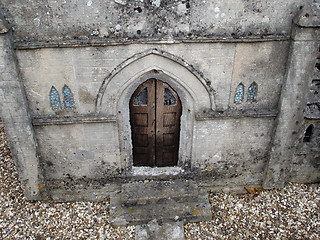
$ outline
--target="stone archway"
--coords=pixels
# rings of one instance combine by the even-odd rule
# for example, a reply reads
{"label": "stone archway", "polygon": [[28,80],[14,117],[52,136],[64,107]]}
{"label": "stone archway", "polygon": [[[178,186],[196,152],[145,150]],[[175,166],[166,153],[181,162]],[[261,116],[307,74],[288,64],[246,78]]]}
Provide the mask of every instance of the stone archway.
{"label": "stone archway", "polygon": [[208,111],[212,109],[214,105],[212,96],[214,90],[210,91],[211,88],[206,85],[207,81],[200,77],[197,72],[193,72],[191,68],[186,67],[188,64],[184,62],[175,61],[171,54],[165,55],[155,50],[152,50],[133,57],[132,59],[127,60],[118,66],[115,71],[106,78],[101,87],[98,95],[96,107],[97,114],[117,119],[120,153],[121,168],[128,173],[132,170],[133,164],[133,154],[132,149],[129,102],[132,95],[139,85],[151,78],[157,79],[169,85],[176,91],[180,98],[182,107],[181,122],[180,136],[178,162],[176,167],[185,170],[190,169],[192,156],[193,129],[196,114],[204,110]]}

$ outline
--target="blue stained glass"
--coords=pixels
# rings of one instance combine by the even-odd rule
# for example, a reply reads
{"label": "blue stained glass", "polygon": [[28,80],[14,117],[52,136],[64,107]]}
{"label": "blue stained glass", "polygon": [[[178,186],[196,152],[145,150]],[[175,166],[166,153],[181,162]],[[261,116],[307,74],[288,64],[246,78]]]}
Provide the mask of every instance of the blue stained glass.
{"label": "blue stained glass", "polygon": [[236,89],[234,100],[234,103],[241,103],[243,101],[244,93],[244,86],[241,82]]}
{"label": "blue stained glass", "polygon": [[64,102],[65,107],[68,108],[74,108],[75,106],[74,102],[73,95],[70,89],[66,84],[63,88]]}
{"label": "blue stained glass", "polygon": [[52,86],[51,90],[50,91],[50,100],[52,109],[55,110],[61,109],[61,104],[59,94],[56,89]]}
{"label": "blue stained glass", "polygon": [[148,100],[148,92],[147,88],[145,88],[135,97],[134,101],[134,105],[139,106],[147,106]]}
{"label": "blue stained glass", "polygon": [[164,93],[164,105],[167,106],[176,105],[176,99],[169,89],[167,88],[165,88]]}
{"label": "blue stained glass", "polygon": [[254,81],[250,86],[248,90],[248,96],[247,100],[250,101],[255,101],[256,99],[257,85]]}

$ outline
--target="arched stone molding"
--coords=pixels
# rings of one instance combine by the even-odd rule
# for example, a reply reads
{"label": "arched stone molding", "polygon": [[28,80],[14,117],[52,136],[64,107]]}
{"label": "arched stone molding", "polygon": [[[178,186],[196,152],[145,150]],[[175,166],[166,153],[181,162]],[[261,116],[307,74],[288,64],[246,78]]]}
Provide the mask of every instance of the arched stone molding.
{"label": "arched stone molding", "polygon": [[[202,85],[205,90],[205,94],[203,93],[200,95],[207,95],[198,97],[209,97],[209,102],[210,106],[203,106],[203,108],[210,109],[214,111],[216,109],[215,104],[215,91],[211,85],[211,81],[204,78],[200,72],[196,70],[193,66],[189,64],[182,59],[176,56],[171,54],[164,51],[160,51],[156,49],[150,49],[150,50],[140,53],[134,55],[117,66],[104,80],[101,86],[97,97],[96,106],[96,112],[99,113],[104,111],[101,109],[104,96],[105,92],[110,93],[106,89],[110,86],[118,74],[124,74],[123,70],[127,70],[130,65],[130,69],[136,68],[131,74],[128,79],[123,79],[124,81],[128,81],[134,73],[143,73],[143,69],[150,69],[151,65],[170,71],[177,76],[181,76],[182,83],[191,83],[191,87]],[[183,76],[189,77],[183,80]],[[150,62],[145,61],[150,59]]]}
{"label": "arched stone molding", "polygon": [[121,168],[128,171],[132,168],[132,149],[129,105],[130,98],[138,86],[150,78],[158,79],[169,84],[178,94],[182,103],[182,109],[178,165],[182,170],[186,170],[190,169],[192,156],[192,152],[193,130],[195,115],[198,111],[208,110],[212,107],[210,95],[203,79],[199,79],[196,75],[187,68],[179,63],[161,55],[152,53],[154,50],[132,61],[128,60],[120,66],[123,67],[107,78],[101,87],[97,102],[97,114],[108,116],[115,116],[117,120],[121,163]]}

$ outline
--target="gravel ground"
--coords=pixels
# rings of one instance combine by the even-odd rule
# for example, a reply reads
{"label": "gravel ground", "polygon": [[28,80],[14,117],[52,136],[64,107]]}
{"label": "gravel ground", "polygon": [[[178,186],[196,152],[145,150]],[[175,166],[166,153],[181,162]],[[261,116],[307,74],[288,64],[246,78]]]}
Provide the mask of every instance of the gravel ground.
{"label": "gravel ground", "polygon": [[[185,231],[186,239],[320,239],[320,185],[289,184],[281,191],[263,191],[257,195],[234,195],[222,193],[209,193],[213,216],[213,221],[185,224]],[[109,220],[109,201],[96,203],[86,202],[60,203],[31,202],[25,201],[13,160],[8,146],[3,128],[0,128],[0,182],[1,186],[0,207],[0,239],[130,239],[134,239],[134,227],[111,227]]]}

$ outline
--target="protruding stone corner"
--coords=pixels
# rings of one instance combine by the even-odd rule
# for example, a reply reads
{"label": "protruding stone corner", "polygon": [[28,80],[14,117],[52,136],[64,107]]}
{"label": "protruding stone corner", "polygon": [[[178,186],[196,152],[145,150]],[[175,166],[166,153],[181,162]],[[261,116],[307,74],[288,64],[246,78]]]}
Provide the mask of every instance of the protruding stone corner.
{"label": "protruding stone corner", "polygon": [[40,194],[40,190],[39,190],[38,186],[29,186],[30,184],[23,182],[21,184],[22,189],[24,193],[24,196],[25,200],[32,202],[33,201],[43,200],[43,196]]}
{"label": "protruding stone corner", "polygon": [[263,180],[262,188],[267,190],[271,190],[275,189],[279,190],[284,188],[286,180],[285,172],[278,164],[274,164],[273,166],[270,165],[270,161],[269,164],[269,165],[265,172],[265,176]]}
{"label": "protruding stone corner", "polygon": [[276,176],[275,178],[274,174],[268,174],[268,175],[264,181],[262,185],[262,188],[266,190],[274,190],[274,189],[278,190],[283,189],[284,185],[285,185],[284,181],[281,180],[283,179],[276,179]]}
{"label": "protruding stone corner", "polygon": [[303,7],[296,16],[293,20],[293,23],[300,27],[307,28],[316,28],[320,27],[320,6],[317,6],[320,4],[311,3],[304,6]]}
{"label": "protruding stone corner", "polygon": [[41,178],[42,180],[43,176],[39,176],[36,178],[28,179],[27,181],[23,181],[21,182],[21,186],[23,190],[24,194],[24,198],[28,201],[46,201],[51,200],[50,195],[49,197],[47,186],[45,182],[40,180]]}

